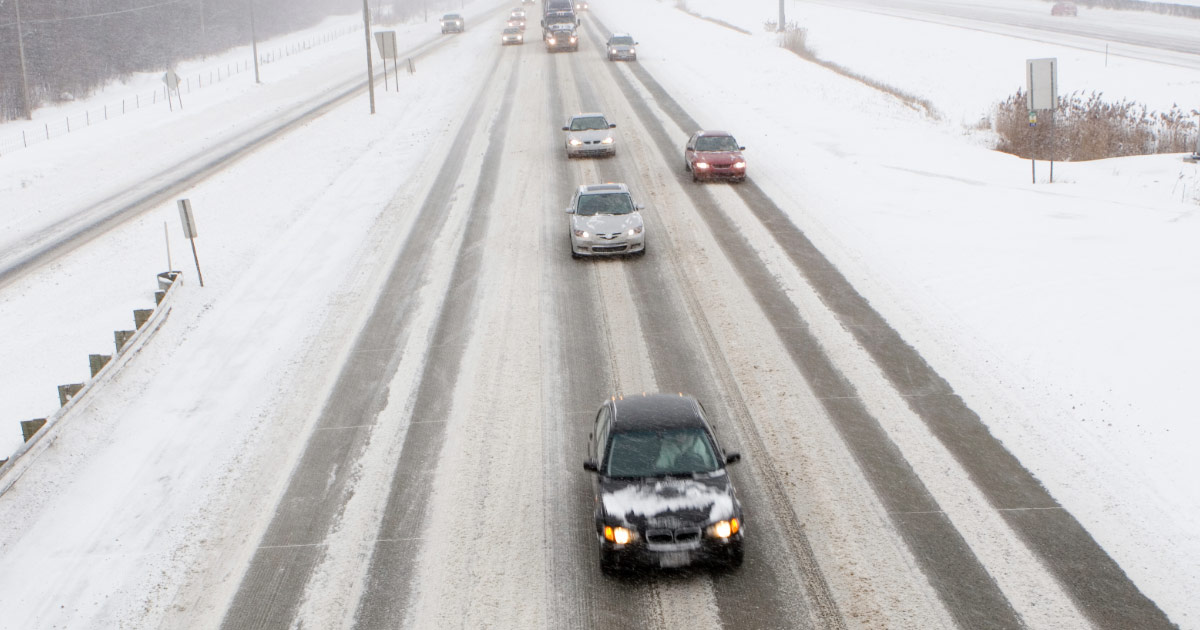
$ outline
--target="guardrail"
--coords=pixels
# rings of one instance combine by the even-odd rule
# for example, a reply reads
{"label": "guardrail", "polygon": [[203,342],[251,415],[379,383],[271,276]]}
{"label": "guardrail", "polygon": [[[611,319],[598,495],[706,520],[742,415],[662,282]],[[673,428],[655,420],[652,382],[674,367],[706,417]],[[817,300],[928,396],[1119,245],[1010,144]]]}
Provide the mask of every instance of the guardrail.
{"label": "guardrail", "polygon": [[183,282],[182,271],[168,271],[157,274],[159,288],[155,293],[156,308],[134,310],[134,329],[114,331],[115,352],[111,355],[89,354],[89,362],[92,378],[84,383],[75,383],[58,386],[61,407],[48,418],[20,421],[25,441],[8,459],[0,460],[0,494],[4,493],[18,481],[38,454],[54,442],[62,426],[73,418],[72,412],[86,395],[111,379],[113,374],[132,359],[158,330],[170,314],[173,300]]}

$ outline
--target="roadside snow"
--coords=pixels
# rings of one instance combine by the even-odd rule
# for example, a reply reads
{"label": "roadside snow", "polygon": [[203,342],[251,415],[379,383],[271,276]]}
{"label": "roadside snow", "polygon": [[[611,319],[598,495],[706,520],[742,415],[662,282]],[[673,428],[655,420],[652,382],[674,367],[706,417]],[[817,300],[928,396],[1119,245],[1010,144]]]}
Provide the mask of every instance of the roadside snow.
{"label": "roadside snow", "polygon": [[[1183,627],[1200,628],[1200,457],[1200,419],[1187,394],[1200,378],[1200,293],[1200,171],[1175,155],[1056,165],[1053,186],[1043,163],[1033,186],[1028,162],[986,150],[987,134],[967,130],[1022,84],[1025,58],[1059,56],[1063,91],[1097,91],[1161,108],[1200,104],[1200,72],[1168,64],[1139,61],[1059,46],[805,3],[790,6],[821,56],[931,100],[945,116],[931,123],[897,102],[891,116],[866,120],[846,89],[819,94],[827,108],[795,111],[809,65],[778,47],[761,24],[777,16],[776,0],[688,0],[689,10],[741,26],[750,36],[686,15],[668,2],[607,1],[593,9],[606,25],[639,39],[639,61],[703,124],[730,129],[748,146],[753,176],[889,320],[958,390],[1004,442],[1092,532],[1151,598]],[[453,91],[419,101],[421,109],[388,109],[406,96],[385,95],[384,114],[361,126],[364,97],[269,150],[275,162],[243,164],[195,189],[205,290],[189,279],[179,305],[190,317],[173,318],[122,379],[149,397],[139,404],[99,397],[57,457],[63,476],[1,497],[0,628],[30,628],[135,618],[148,586],[177,589],[176,574],[221,514],[195,514],[194,506],[236,483],[238,462],[218,437],[247,429],[280,399],[272,384],[296,371],[302,349],[339,301],[336,280],[346,273],[373,217],[367,212],[331,215],[322,195],[342,191],[372,208],[392,192],[348,175],[359,159],[378,159],[399,170],[419,159],[414,147],[450,121],[418,112],[452,112]],[[218,141],[252,107],[261,117],[358,67],[362,38],[349,37],[266,67],[262,87],[244,72],[190,99],[184,111],[133,114],[0,157],[0,244],[12,242],[151,172],[181,143]],[[162,223],[168,223],[174,267],[192,271],[173,207],[165,207],[37,276],[0,291],[0,326],[9,332],[0,341],[0,454],[14,451],[21,440],[16,421],[51,414],[57,405],[55,385],[86,379],[86,354],[110,348],[112,331],[129,327],[132,309],[152,305],[153,275],[166,267]],[[145,502],[145,513],[108,515],[92,509],[115,496]],[[268,285],[282,276],[305,288],[298,294],[251,290],[250,278]],[[206,486],[194,468],[221,465],[227,486]],[[721,41],[723,55],[696,56],[695,41]],[[256,318],[243,322],[229,300],[254,304]],[[382,150],[375,137],[405,138],[403,151]],[[396,27],[418,40],[437,25]],[[48,544],[55,562],[41,563],[33,546]],[[193,368],[160,371],[170,357]],[[120,456],[97,446],[121,440]],[[1030,0],[1027,10],[1045,12],[1046,4]],[[94,481],[68,486],[76,474]]]}

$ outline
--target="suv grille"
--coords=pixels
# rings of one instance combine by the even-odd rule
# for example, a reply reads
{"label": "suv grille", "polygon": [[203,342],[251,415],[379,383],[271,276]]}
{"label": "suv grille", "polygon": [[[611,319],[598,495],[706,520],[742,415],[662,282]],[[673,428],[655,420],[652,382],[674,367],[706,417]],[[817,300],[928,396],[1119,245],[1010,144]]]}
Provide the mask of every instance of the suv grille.
{"label": "suv grille", "polygon": [[691,527],[685,527],[672,530],[670,529],[655,529],[647,530],[646,536],[648,543],[655,544],[688,543],[700,540],[700,532],[699,528]]}

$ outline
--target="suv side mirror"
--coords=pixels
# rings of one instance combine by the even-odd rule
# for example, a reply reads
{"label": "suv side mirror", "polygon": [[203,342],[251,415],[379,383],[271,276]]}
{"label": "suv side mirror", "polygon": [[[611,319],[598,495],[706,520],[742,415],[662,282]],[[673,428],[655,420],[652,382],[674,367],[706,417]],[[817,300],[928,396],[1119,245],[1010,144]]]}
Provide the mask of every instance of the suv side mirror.
{"label": "suv side mirror", "polygon": [[573,207],[567,207],[564,211],[568,214],[574,214],[575,210]]}
{"label": "suv side mirror", "polygon": [[583,467],[585,471],[598,472],[598,467],[596,462],[592,460],[587,460],[583,462]]}
{"label": "suv side mirror", "polygon": [[646,207],[642,204],[635,204],[635,209],[640,211],[641,210],[642,210]]}
{"label": "suv side mirror", "polygon": [[570,130],[568,126],[563,126],[562,129],[564,131],[568,131]]}
{"label": "suv side mirror", "polygon": [[746,147],[744,146],[739,146],[739,150],[741,151],[745,151],[746,149]]}
{"label": "suv side mirror", "polygon": [[610,123],[609,126],[609,128],[615,128],[618,126],[614,123]]}
{"label": "suv side mirror", "polygon": [[736,463],[740,461],[741,457],[740,453],[736,452],[730,452],[726,454],[726,463],[727,465]]}

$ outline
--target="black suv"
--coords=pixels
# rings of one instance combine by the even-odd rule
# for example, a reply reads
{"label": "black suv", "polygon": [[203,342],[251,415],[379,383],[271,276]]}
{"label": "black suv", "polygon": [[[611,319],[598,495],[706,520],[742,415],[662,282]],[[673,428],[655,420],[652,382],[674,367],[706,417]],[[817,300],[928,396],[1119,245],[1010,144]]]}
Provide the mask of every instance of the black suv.
{"label": "black suv", "polygon": [[600,408],[590,440],[585,469],[594,473],[595,521],[601,569],[608,572],[642,566],[671,568],[707,563],[737,567],[743,562],[744,521],[741,507],[725,466],[740,460],[740,454],[721,450],[701,404],[691,396],[664,394],[612,398]]}

